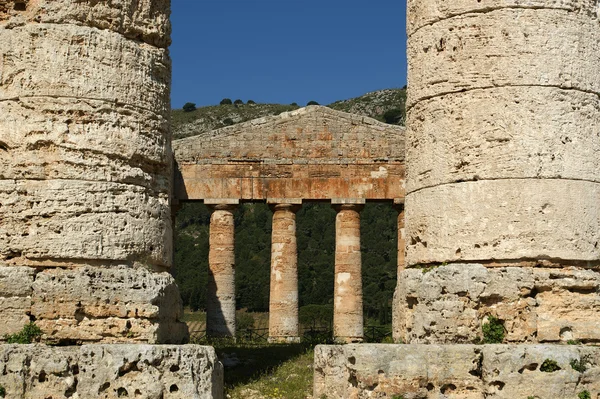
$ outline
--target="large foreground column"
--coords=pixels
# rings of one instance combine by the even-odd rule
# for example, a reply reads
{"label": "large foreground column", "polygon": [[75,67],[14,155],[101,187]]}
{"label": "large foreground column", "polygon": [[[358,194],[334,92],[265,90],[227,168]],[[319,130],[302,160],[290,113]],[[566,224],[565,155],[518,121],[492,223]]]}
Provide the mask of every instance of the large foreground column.
{"label": "large foreground column", "polygon": [[336,219],[336,240],[334,296],[334,339],[339,342],[360,342],[363,338],[363,309],[361,263],[360,232],[360,211],[364,205],[351,204],[333,205],[337,212]]}
{"label": "large foreground column", "polygon": [[424,270],[406,270],[400,278],[396,305],[401,307],[401,338],[406,342],[466,342],[481,337],[481,325],[490,315],[502,320],[507,341],[596,341],[600,338],[598,296],[600,256],[600,51],[600,30],[597,1],[567,2],[500,0],[473,1],[409,0],[408,5],[409,95],[407,105],[407,194],[406,198],[407,266]]}
{"label": "large foreground column", "polygon": [[211,337],[235,337],[236,327],[235,279],[234,230],[234,205],[214,205],[210,221],[209,254],[209,276],[207,294],[207,335]]}
{"label": "large foreground column", "polygon": [[270,296],[269,311],[269,342],[300,342],[298,326],[298,273],[297,266],[296,213],[300,206],[291,204],[279,204],[273,206],[271,261]]}
{"label": "large foreground column", "polygon": [[170,0],[141,1],[5,0],[0,6],[0,287],[11,287],[0,291],[0,337],[21,330],[25,322],[34,321],[44,332],[44,339],[56,342],[180,342],[185,340],[186,326],[178,320],[182,310],[178,291],[168,270],[172,261],[172,231],[170,205],[172,172],[169,123],[171,66],[168,52]]}

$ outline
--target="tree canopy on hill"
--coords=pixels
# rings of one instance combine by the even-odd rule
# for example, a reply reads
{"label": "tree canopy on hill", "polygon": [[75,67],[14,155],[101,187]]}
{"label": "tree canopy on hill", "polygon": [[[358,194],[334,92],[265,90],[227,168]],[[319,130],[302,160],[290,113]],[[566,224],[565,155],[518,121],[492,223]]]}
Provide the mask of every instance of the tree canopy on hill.
{"label": "tree canopy on hill", "polygon": [[[365,317],[376,319],[382,323],[390,323],[392,298],[396,283],[397,261],[397,212],[388,204],[369,204],[361,211],[361,227],[362,269]],[[312,203],[304,205],[297,215],[298,265],[299,279],[299,306],[314,305],[333,305],[335,237],[335,212],[329,204]],[[266,204],[246,204],[239,207],[235,214],[236,303],[238,308],[245,308],[251,311],[268,311],[269,301],[271,230],[272,214]],[[175,256],[174,276],[180,288],[184,304],[194,309],[204,309],[208,271],[208,243],[210,210],[200,203],[186,203],[179,212],[176,223]]]}

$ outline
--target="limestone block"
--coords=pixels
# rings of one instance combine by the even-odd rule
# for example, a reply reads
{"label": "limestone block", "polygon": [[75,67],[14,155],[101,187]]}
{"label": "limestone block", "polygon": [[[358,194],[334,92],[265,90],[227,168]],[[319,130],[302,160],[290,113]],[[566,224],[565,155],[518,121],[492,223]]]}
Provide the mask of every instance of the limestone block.
{"label": "limestone block", "polygon": [[7,334],[13,334],[21,330],[25,324],[30,323],[30,316],[32,300],[32,285],[34,278],[34,269],[26,267],[6,267],[0,265],[0,340]]}
{"label": "limestone block", "polygon": [[482,325],[490,315],[502,320],[505,331],[505,342],[566,342],[570,340],[578,340],[584,342],[595,342],[600,339],[600,322],[598,310],[600,306],[600,274],[596,271],[571,267],[563,268],[503,267],[488,268],[475,264],[452,264],[429,269],[406,269],[399,274],[394,306],[394,336],[396,340],[413,343],[440,343],[473,342],[483,339]]}
{"label": "limestone block", "polygon": [[485,13],[467,14],[444,20],[422,28],[409,37],[408,44],[408,77],[411,87],[408,94],[407,104],[410,109],[419,101],[441,95],[480,88],[488,88],[500,86],[553,86],[596,93],[600,93],[600,75],[597,67],[600,63],[600,32],[598,20],[586,14],[575,14],[561,10],[539,9],[519,9],[501,9]]}
{"label": "limestone block", "polygon": [[0,57],[2,68],[0,75],[0,100],[13,99],[23,97],[66,97],[70,98],[102,100],[109,103],[130,105],[153,111],[165,117],[170,110],[169,92],[170,78],[170,61],[167,49],[160,49],[124,38],[122,35],[108,31],[73,25],[47,24],[30,24],[11,29],[0,28]]}
{"label": "limestone block", "polygon": [[448,398],[477,399],[482,398],[483,385],[480,376],[481,349],[473,345],[419,345],[351,344],[342,346],[330,346],[320,345],[315,347],[314,364],[314,388],[313,393],[315,398],[342,399],[350,398],[354,399],[390,397],[401,394],[406,399],[421,398]]}
{"label": "limestone block", "polygon": [[170,239],[172,235],[168,194],[162,194],[154,196],[145,189],[138,186],[102,182],[63,180],[30,181],[1,180],[0,185],[0,218],[3,222],[0,226],[0,259],[24,265],[34,262],[59,260],[76,263],[88,260],[106,260],[132,263],[136,262],[152,266],[170,266],[172,247]]}
{"label": "limestone block", "polygon": [[169,19],[170,9],[170,0],[111,0],[107,1],[79,0],[5,0],[0,6],[0,24],[18,24],[22,21],[38,23],[69,24],[81,25],[118,32],[133,40],[140,40],[159,47],[167,47],[170,43],[170,32],[171,28]]}
{"label": "limestone block", "polygon": [[600,185],[591,182],[571,180],[508,179],[466,182],[432,187],[408,194],[406,200],[407,211],[406,215],[407,237],[407,264],[410,265],[468,260],[479,261],[489,259],[562,259],[584,261],[598,261],[600,256],[600,214],[596,211],[600,198]]}
{"label": "limestone block", "polygon": [[[486,398],[491,397],[501,399],[526,398],[531,396],[541,398],[577,398],[579,393],[587,389],[593,399],[600,393],[600,370],[598,366],[600,359],[600,354],[597,347],[545,345],[484,345],[482,367]],[[545,372],[539,369],[546,360],[552,360],[556,362],[560,370],[549,372]],[[574,369],[570,364],[572,360],[584,360],[587,370],[582,373]]]}
{"label": "limestone block", "polygon": [[[600,160],[597,155],[600,151],[600,98],[594,94],[571,90],[564,90],[553,87],[499,87],[490,89],[456,93],[421,101],[408,112],[410,121],[407,130],[407,161],[411,165],[407,170],[407,188],[409,192],[432,186],[460,181],[515,178],[555,178],[600,181]],[[423,154],[436,154],[429,157]]]}
{"label": "limestone block", "polygon": [[168,119],[139,108],[94,100],[63,98],[33,97],[0,102],[0,114],[4,116],[0,121],[0,179],[63,179],[109,181],[140,185],[162,193],[169,193],[171,175],[170,170],[171,157]]}
{"label": "limestone block", "polygon": [[421,28],[439,21],[463,14],[470,13],[484,13],[504,8],[523,9],[539,9],[541,8],[563,10],[578,13],[585,13],[597,15],[598,11],[598,6],[596,0],[480,0],[476,2],[468,0],[457,0],[450,2],[442,0],[408,0],[407,4],[408,28],[409,35]]}
{"label": "limestone block", "polygon": [[[591,346],[550,345],[396,345],[361,344],[341,346],[319,346],[315,347],[314,376],[314,397],[332,399],[392,398],[400,396],[407,399],[481,399],[485,398],[504,399],[514,399],[534,397],[543,399],[576,398],[581,392],[588,391],[593,399],[600,393],[600,348]],[[555,360],[560,370],[552,371],[540,366],[547,360]],[[582,361],[586,369],[574,370],[571,361]]]}
{"label": "limestone block", "polygon": [[193,345],[179,346],[157,345],[91,345],[60,347],[50,347],[43,345],[0,345],[0,363],[4,369],[0,377],[0,383],[6,390],[7,398],[18,397],[38,399],[51,397],[55,399],[73,397],[110,399],[123,397],[176,399],[181,398],[223,399],[223,370],[213,348]]}

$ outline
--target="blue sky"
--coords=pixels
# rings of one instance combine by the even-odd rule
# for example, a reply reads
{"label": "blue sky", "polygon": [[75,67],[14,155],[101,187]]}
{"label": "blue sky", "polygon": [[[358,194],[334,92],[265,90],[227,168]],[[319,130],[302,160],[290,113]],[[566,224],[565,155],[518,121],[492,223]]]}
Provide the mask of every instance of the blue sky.
{"label": "blue sky", "polygon": [[173,66],[172,106],[180,109],[185,102],[193,102],[200,106],[218,104],[222,98],[253,100],[257,102],[306,104],[310,99],[324,104],[361,95],[367,92],[384,88],[401,87],[406,84],[405,2],[399,0],[172,0],[173,43],[170,48]]}

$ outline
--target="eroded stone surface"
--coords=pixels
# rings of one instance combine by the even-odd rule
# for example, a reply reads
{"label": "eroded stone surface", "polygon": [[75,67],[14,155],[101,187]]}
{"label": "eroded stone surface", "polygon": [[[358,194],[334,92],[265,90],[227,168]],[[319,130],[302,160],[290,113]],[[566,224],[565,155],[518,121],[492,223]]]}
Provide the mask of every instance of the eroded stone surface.
{"label": "eroded stone surface", "polygon": [[595,211],[600,201],[600,184],[591,182],[560,179],[507,179],[466,182],[432,187],[412,193],[406,197],[407,259],[408,265],[449,262],[465,260],[480,261],[490,259],[547,259],[593,261],[600,259],[600,213]]}
{"label": "eroded stone surface", "polygon": [[585,13],[575,14],[561,10],[539,9],[500,9],[486,13],[467,14],[448,19],[423,27],[408,38],[408,79],[411,85],[407,100],[408,108],[413,107],[418,101],[445,94],[480,88],[490,88],[500,86],[552,86],[589,92],[600,93],[600,76],[597,71],[600,60],[600,32],[598,19]]}
{"label": "eroded stone surface", "polygon": [[43,345],[0,345],[0,383],[5,389],[8,398],[24,397],[34,399],[52,398],[59,399],[72,397],[109,399],[127,397],[154,399],[162,398],[166,399],[191,398],[206,399],[223,397],[223,370],[213,348],[194,345],[179,346],[157,345],[89,345],[65,347],[50,347]]}
{"label": "eroded stone surface", "polygon": [[108,181],[133,184],[150,188],[158,192],[165,193],[170,189],[171,170],[170,137],[167,119],[156,114],[139,108],[96,100],[65,98],[34,97],[8,101],[0,101],[0,114],[4,116],[0,121],[0,179],[64,179]]}
{"label": "eroded stone surface", "polygon": [[141,40],[159,47],[167,47],[170,43],[170,32],[171,28],[169,19],[170,9],[170,0],[118,0],[100,1],[86,0],[82,1],[74,0],[4,0],[0,6],[0,25],[11,26],[27,23],[44,23],[80,25],[118,32],[130,39]]}
{"label": "eroded stone surface", "polygon": [[60,180],[23,181],[3,180],[0,184],[0,216],[4,222],[0,225],[0,260],[19,263],[24,265],[38,261],[63,259],[67,263],[71,260],[115,260],[129,262],[135,261],[149,265],[171,265],[172,237],[168,194],[153,196],[143,187],[114,183]]}
{"label": "eroded stone surface", "polygon": [[[389,345],[364,344],[339,346],[316,346],[315,351],[315,361],[314,398],[345,399],[381,398],[399,396],[409,399],[481,399],[486,398],[509,399],[533,397],[546,398],[576,398],[582,391],[588,391],[593,399],[600,393],[600,350],[596,347],[556,345]],[[555,360],[560,370],[550,372],[540,370],[546,360]],[[582,361],[587,369],[582,372],[571,367],[571,360]]]}
{"label": "eroded stone surface", "polygon": [[409,34],[413,34],[417,30],[427,25],[449,18],[463,14],[470,13],[484,13],[504,8],[523,9],[538,9],[542,8],[562,10],[577,13],[585,13],[597,15],[599,10],[597,1],[593,0],[480,0],[475,2],[468,0],[457,0],[450,2],[442,0],[425,1],[417,0],[409,0],[407,3],[407,14],[408,18]]}
{"label": "eroded stone surface", "polygon": [[[411,161],[407,177],[407,191],[411,192],[427,187],[462,181],[515,178],[542,178],[586,180],[600,182],[600,159],[596,155],[600,150],[600,97],[594,94],[571,90],[564,90],[553,87],[499,87],[485,90],[476,90],[437,97],[419,102],[409,111],[411,123],[407,129],[407,158]],[[438,156],[423,156],[423,154],[441,154]]]}
{"label": "eroded stone surface", "polygon": [[0,302],[9,306],[2,311],[3,322],[0,331],[11,334],[20,331],[25,324],[33,320],[43,330],[45,342],[123,342],[178,343],[187,342],[188,335],[185,323],[179,321],[182,314],[182,304],[178,289],[172,276],[166,272],[156,273],[142,268],[118,267],[103,268],[99,267],[80,267],[72,269],[51,268],[38,270],[26,267],[2,266],[0,270]]}
{"label": "eroded stone surface", "polygon": [[0,79],[0,101],[22,97],[42,97],[46,96],[101,100],[111,103],[122,103],[153,111],[165,116],[169,110],[170,61],[167,49],[161,49],[130,40],[117,33],[72,25],[42,24],[29,24],[13,29],[1,29],[0,54],[3,61]]}
{"label": "eroded stone surface", "polygon": [[411,343],[438,343],[475,342],[483,339],[482,324],[487,322],[487,316],[493,316],[502,320],[505,331],[505,342],[566,342],[570,340],[586,342],[600,342],[600,275],[597,271],[571,267],[560,268],[526,267],[501,267],[487,268],[482,265],[470,264],[454,264],[424,269],[406,269],[399,274],[394,306],[394,336],[396,340]]}

